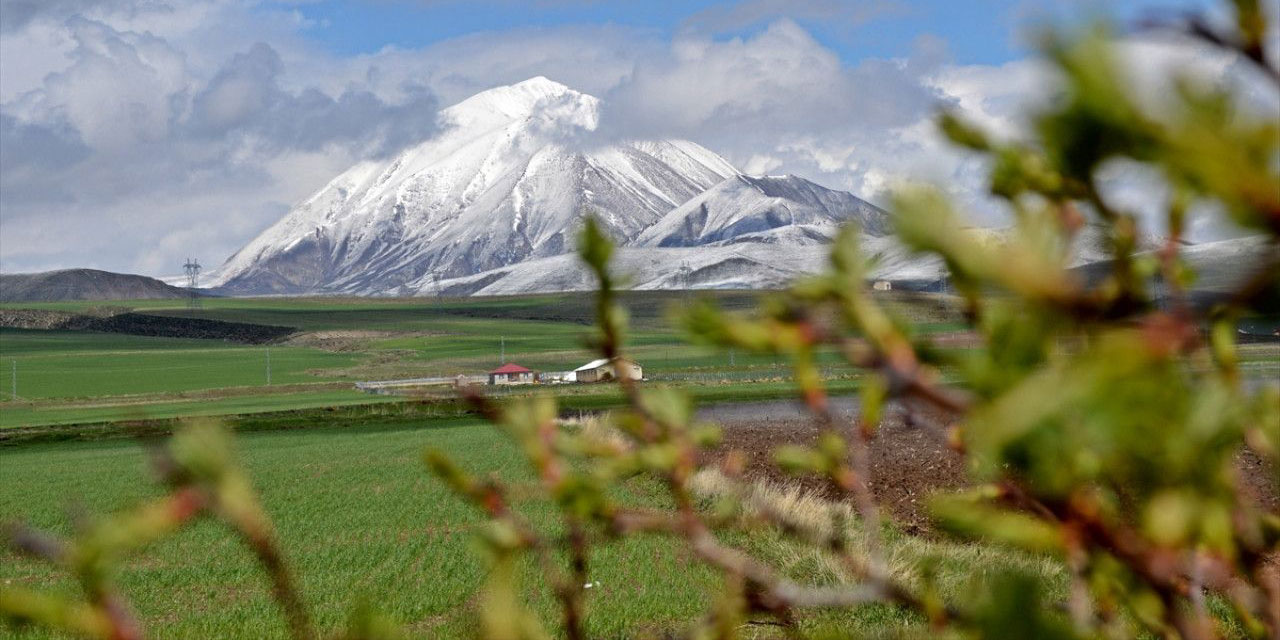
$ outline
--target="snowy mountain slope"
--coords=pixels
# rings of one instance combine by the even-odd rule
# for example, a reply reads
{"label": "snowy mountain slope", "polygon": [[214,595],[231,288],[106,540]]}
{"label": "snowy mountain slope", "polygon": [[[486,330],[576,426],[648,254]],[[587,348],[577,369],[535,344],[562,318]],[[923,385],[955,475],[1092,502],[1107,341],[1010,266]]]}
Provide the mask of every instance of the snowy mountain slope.
{"label": "snowy mountain slope", "polygon": [[[1235,291],[1248,279],[1259,271],[1280,260],[1280,246],[1270,243],[1266,236],[1247,236],[1181,247],[1179,254],[1196,275],[1189,289],[1199,296],[1222,294]],[[1088,281],[1096,281],[1108,273],[1114,266],[1108,255],[1090,260],[1077,262],[1076,271]],[[1143,242],[1143,247],[1154,245],[1154,241]]]}
{"label": "snowy mountain slope", "polygon": [[[628,288],[643,290],[656,289],[765,289],[781,287],[799,275],[815,272],[825,263],[828,251],[823,246],[802,247],[754,246],[748,251],[738,251],[735,247],[621,248],[615,255],[613,270],[624,277]],[[538,259],[461,278],[445,280],[439,283],[439,292],[446,295],[501,295],[530,292],[586,291],[595,289],[596,282],[575,254]],[[409,285],[419,294],[434,294],[433,283],[425,281]]]}
{"label": "snowy mountain slope", "polygon": [[598,125],[598,100],[544,78],[537,78],[483,92],[441,112],[443,133],[388,160],[363,162],[339,176],[230,258],[212,277],[211,285],[232,293],[377,292],[430,275],[456,277],[571,251],[574,230],[584,209],[594,210],[614,237],[631,240],[671,210],[737,171],[719,156],[691,142],[670,140],[626,142],[599,147],[577,142]]}
{"label": "snowy mountain slope", "polygon": [[[784,287],[797,277],[820,272],[828,265],[831,241],[837,226],[796,224],[741,235],[697,246],[630,246],[619,249],[613,268],[635,289],[772,289]],[[595,289],[595,282],[574,254],[535,260],[436,283],[427,277],[410,283],[397,293],[427,295],[503,295],[534,292],[583,291]],[[893,235],[861,235],[860,247],[871,263],[869,279],[894,281],[910,288],[939,287],[946,278],[945,264],[937,256],[916,254],[901,244]],[[1257,239],[1188,248],[1188,260],[1218,267],[1234,258],[1254,261],[1263,249]],[[1095,231],[1085,230],[1076,241],[1070,263],[1074,265],[1106,265],[1097,261],[1103,250]],[[963,231],[981,243],[993,245],[1009,242],[1011,229],[974,228]]]}
{"label": "snowy mountain slope", "polygon": [[[1190,297],[1193,303],[1208,306],[1226,301],[1236,294],[1245,285],[1267,269],[1274,269],[1276,264],[1280,264],[1280,244],[1273,243],[1267,236],[1252,236],[1224,240],[1185,247],[1182,252],[1183,257],[1196,273],[1196,277],[1191,286]],[[1254,295],[1262,304],[1262,308],[1273,314],[1280,313],[1280,283],[1272,278],[1271,284]]]}
{"label": "snowy mountain slope", "polygon": [[[694,246],[727,241],[785,242],[787,238],[798,240],[828,238],[843,224],[856,221],[864,233],[880,236],[890,232],[885,212],[847,192],[832,190],[793,175],[756,177],[735,174],[672,210],[631,242],[631,246],[669,247]],[[789,230],[788,235],[770,235],[769,232],[778,229]]]}
{"label": "snowy mountain slope", "polygon": [[[696,247],[623,247],[615,254],[614,272],[625,278],[628,287],[641,290],[662,289],[775,289],[784,287],[798,277],[820,272],[829,264],[830,247],[826,243],[805,245],[730,242]],[[575,254],[567,254],[521,263],[464,277],[433,282],[428,277],[409,284],[401,291],[387,293],[411,293],[421,295],[503,295],[534,292],[585,291],[595,289],[595,281]],[[872,279],[931,281],[942,278],[943,266],[939,259],[913,255],[893,237],[864,236],[862,248],[874,265],[869,274]]]}

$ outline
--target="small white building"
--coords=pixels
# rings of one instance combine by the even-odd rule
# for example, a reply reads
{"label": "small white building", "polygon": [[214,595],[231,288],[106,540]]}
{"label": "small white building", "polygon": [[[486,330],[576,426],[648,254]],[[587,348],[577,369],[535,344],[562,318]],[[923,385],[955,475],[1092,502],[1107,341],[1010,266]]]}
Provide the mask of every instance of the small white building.
{"label": "small white building", "polygon": [[577,382],[583,383],[596,382],[616,379],[622,375],[631,380],[641,380],[643,376],[643,371],[641,366],[633,361],[623,358],[617,360],[616,365],[608,359],[601,358],[588,363],[574,370],[573,374]]}

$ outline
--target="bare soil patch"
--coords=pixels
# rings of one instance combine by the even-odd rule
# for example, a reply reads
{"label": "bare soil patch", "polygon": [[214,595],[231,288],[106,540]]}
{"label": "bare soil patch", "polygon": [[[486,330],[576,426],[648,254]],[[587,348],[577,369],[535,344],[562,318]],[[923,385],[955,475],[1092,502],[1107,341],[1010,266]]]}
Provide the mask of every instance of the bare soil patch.
{"label": "bare soil patch", "polygon": [[1272,513],[1280,514],[1280,470],[1269,464],[1267,460],[1254,451],[1246,448],[1239,453],[1236,462],[1240,475],[1241,485],[1244,493],[1254,500],[1258,506]]}
{"label": "bare soil patch", "polygon": [[[948,447],[945,436],[930,425],[909,424],[902,412],[894,412],[888,415],[870,444],[870,486],[880,505],[909,533],[921,533],[931,530],[926,508],[927,498],[935,492],[960,488],[970,483],[962,456]],[[784,417],[763,417],[759,419],[744,418],[721,422],[725,432],[724,444],[715,454],[720,455],[730,450],[739,450],[747,457],[747,476],[776,481],[797,481],[828,498],[839,498],[837,491],[823,480],[811,477],[796,478],[781,472],[774,463],[773,451],[785,444],[814,444],[821,430],[812,420]]]}
{"label": "bare soil patch", "polygon": [[[903,411],[888,412],[882,425],[870,443],[870,487],[878,502],[888,515],[908,533],[930,533],[932,529],[926,506],[929,497],[936,493],[962,488],[972,483],[962,456],[948,446],[945,434],[934,424],[912,424]],[[782,445],[793,444],[812,445],[821,432],[814,421],[797,415],[784,403],[762,403],[759,407],[746,409],[726,407],[703,417],[718,422],[724,429],[724,443],[711,454],[717,460],[730,450],[742,451],[747,460],[746,476],[771,481],[797,482],[830,499],[841,499],[842,495],[824,480],[812,477],[794,477],[782,472],[774,462],[773,452]],[[1259,507],[1273,513],[1280,513],[1280,470],[1253,451],[1245,449],[1236,457],[1242,489]],[[853,406],[837,406],[837,413],[845,417],[852,417]]]}
{"label": "bare soil patch", "polygon": [[292,345],[311,347],[334,352],[350,352],[361,351],[367,348],[370,341],[394,337],[412,337],[434,335],[426,332],[401,332],[370,330],[326,330],[297,334],[289,338],[288,343]]}

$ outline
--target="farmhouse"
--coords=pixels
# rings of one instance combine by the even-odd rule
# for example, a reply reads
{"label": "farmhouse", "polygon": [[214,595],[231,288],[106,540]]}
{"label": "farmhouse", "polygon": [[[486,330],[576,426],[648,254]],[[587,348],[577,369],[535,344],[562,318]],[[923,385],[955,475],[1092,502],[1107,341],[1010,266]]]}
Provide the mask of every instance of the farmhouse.
{"label": "farmhouse", "polygon": [[633,361],[626,359],[619,359],[616,366],[607,359],[598,359],[580,367],[574,370],[576,382],[583,383],[611,380],[624,375],[630,380],[642,380],[643,372],[641,366]]}
{"label": "farmhouse", "polygon": [[532,371],[522,366],[512,363],[508,363],[488,373],[489,379],[489,384],[493,385],[512,384],[530,384],[535,382],[536,374]]}

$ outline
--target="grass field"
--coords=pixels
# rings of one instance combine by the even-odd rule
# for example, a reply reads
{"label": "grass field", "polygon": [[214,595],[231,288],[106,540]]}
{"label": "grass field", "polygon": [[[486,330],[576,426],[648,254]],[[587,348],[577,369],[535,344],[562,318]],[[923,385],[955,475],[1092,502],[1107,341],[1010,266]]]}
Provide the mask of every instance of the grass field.
{"label": "grass field", "polygon": [[[203,310],[191,312],[178,300],[152,300],[103,304],[79,302],[6,305],[0,307],[100,313],[108,306],[147,313],[291,327],[298,331],[291,339],[267,346],[203,340],[82,332],[0,328],[0,427],[148,419],[276,411],[388,401],[354,391],[355,381],[480,374],[508,360],[542,371],[566,371],[596,357],[587,346],[593,310],[589,293],[474,299],[348,299],[314,298],[208,299]],[[789,369],[775,357],[735,353],[689,344],[671,322],[671,314],[696,298],[683,292],[632,292],[623,297],[631,315],[630,355],[644,366],[647,379],[688,388],[703,399],[731,399],[786,394]],[[911,318],[926,332],[954,332],[964,327],[939,297],[882,294],[890,307]],[[1250,345],[1242,351],[1246,368],[1261,375],[1280,370],[1280,345]],[[723,308],[752,309],[760,293],[723,292],[711,294]],[[834,352],[823,352],[818,359],[828,377],[839,379],[852,373]],[[607,405],[611,390],[577,389],[572,392],[596,397],[596,406]]]}
{"label": "grass field", "polygon": [[[370,601],[421,638],[474,638],[475,592],[486,570],[472,540],[480,517],[427,474],[419,459],[424,447],[440,448],[470,470],[514,479],[528,474],[510,442],[441,393],[413,399],[363,394],[352,389],[353,381],[484,372],[505,359],[541,370],[569,370],[589,359],[590,295],[464,300],[210,299],[199,315],[212,319],[295,327],[299,334],[270,348],[272,385],[266,385],[267,347],[214,341],[63,331],[0,329],[0,427],[0,522],[19,520],[66,533],[69,512],[108,513],[160,492],[147,473],[144,439],[165,435],[189,416],[219,416],[238,432],[238,445],[301,580],[308,604],[323,631],[335,631],[357,601]],[[277,638],[286,635],[264,580],[248,553],[215,525],[205,521],[127,561],[118,580],[155,638]],[[688,628],[707,608],[717,580],[673,540],[644,536],[601,549],[591,558],[591,579],[601,584],[587,599],[590,637],[628,638]],[[690,301],[684,294],[628,295],[633,327],[630,352],[653,382],[682,388],[702,404],[789,397],[795,393],[785,365],[771,357],[736,354],[688,344],[667,322],[668,310]],[[930,570],[947,599],[962,604],[983,593],[972,579],[1010,565],[1064,584],[1058,565],[977,545],[959,545],[889,531],[887,538],[892,565],[910,582]],[[884,605],[849,613],[817,615],[800,620],[807,631],[838,622],[844,631],[882,637],[926,635],[920,619]],[[824,584],[840,578],[830,564],[773,533],[737,539],[801,580]],[[16,585],[78,596],[75,582],[51,568],[0,550],[0,585]],[[622,399],[614,385],[557,386],[564,410],[596,410],[618,405]],[[963,327],[933,300],[899,305],[929,332],[953,332]],[[1280,372],[1280,347],[1273,343],[1242,347],[1244,369],[1259,378]],[[852,394],[861,381],[830,352],[819,358],[833,393]],[[642,480],[623,487],[632,504],[660,505],[659,488]],[[158,315],[190,313],[171,301],[146,301],[124,305]],[[530,586],[526,596],[545,620],[555,618],[549,593]],[[720,294],[721,305],[744,310],[754,303],[755,294]],[[527,507],[533,520],[546,523],[550,510],[538,503]],[[24,305],[83,312],[92,304]],[[526,395],[536,388],[498,389],[496,395]],[[757,637],[775,637],[776,628],[757,628]],[[18,399],[11,396],[14,369],[18,377]],[[46,638],[44,631],[31,631],[17,637]]]}
{"label": "grass field", "polygon": [[[425,446],[441,448],[469,469],[515,479],[526,474],[511,443],[492,428],[468,419],[440,418],[387,429],[335,422],[312,430],[245,434],[238,439],[241,453],[275,521],[317,621],[324,630],[336,630],[357,600],[367,599],[422,638],[474,637],[473,595],[484,576],[484,565],[472,544],[472,532],[480,517],[425,472],[419,456]],[[155,638],[276,638],[286,636],[263,577],[246,551],[212,523],[203,523],[159,544],[127,563],[118,580]],[[143,446],[133,440],[46,444],[0,449],[0,520],[21,519],[65,533],[68,505],[96,514],[124,508],[158,492],[147,473]],[[675,543],[662,537],[643,537],[600,549],[592,558],[591,580],[601,583],[587,601],[591,638],[631,638],[643,633],[685,628],[705,611],[717,580]],[[891,535],[892,552],[901,565],[939,565],[947,593],[962,600],[965,581],[945,567],[1009,566],[1055,575],[1054,565],[984,549]],[[0,551],[0,582],[78,596],[74,582],[47,566]],[[755,551],[791,565],[795,575],[814,581],[833,580],[814,557],[796,556],[781,538],[766,536],[750,541]],[[921,629],[919,620],[889,607],[871,607],[837,621],[865,630]],[[635,481],[624,489],[634,503],[657,505],[656,487]],[[530,588],[527,596],[544,618],[552,621],[555,612],[547,593]],[[809,629],[838,620],[827,616],[804,620]],[[536,520],[545,520],[548,512],[535,503],[528,512]],[[17,637],[44,638],[43,631]]]}
{"label": "grass field", "polygon": [[4,346],[1,357],[10,360],[5,382],[12,388],[12,377],[17,370],[19,398],[29,399],[93,397],[187,391],[225,387],[266,386],[268,359],[272,384],[293,384],[334,380],[337,376],[324,376],[322,370],[349,367],[357,361],[356,355],[326,352],[318,349],[286,346],[239,346],[213,341],[58,332],[57,336],[40,335],[49,332],[2,329],[0,339]]}
{"label": "grass field", "polygon": [[[158,491],[146,478],[144,449],[135,440],[99,436],[124,433],[164,434],[183,416],[224,415],[239,432],[245,459],[279,527],[321,627],[334,630],[360,597],[376,603],[420,637],[466,637],[474,635],[471,599],[484,573],[470,542],[478,516],[427,475],[418,460],[424,445],[441,448],[475,471],[523,475],[509,442],[447,403],[428,405],[353,391],[352,381],[484,372],[505,358],[541,370],[568,370],[594,357],[586,345],[591,313],[590,296],[576,295],[457,301],[332,300],[316,299],[209,300],[199,315],[210,319],[295,327],[300,335],[270,347],[272,386],[266,386],[267,347],[208,341],[62,331],[0,330],[0,426],[18,427],[35,439],[86,439],[0,448],[0,520],[22,520],[65,532],[68,504],[99,514],[124,507]],[[130,563],[119,579],[156,637],[280,637],[285,633],[256,568],[215,526],[203,523]],[[669,539],[643,538],[601,550],[593,560],[593,578],[603,585],[590,599],[592,636],[622,638],[688,626],[703,610],[716,580]],[[728,353],[688,344],[667,322],[668,308],[689,302],[685,295],[636,295],[628,300],[634,325],[631,355],[646,366],[646,376],[685,388],[703,403],[784,397],[794,393],[784,365],[773,358]],[[0,556],[0,581],[72,593],[76,585],[46,567],[9,554]],[[598,409],[621,401],[612,384],[559,387],[566,409]],[[858,383],[831,353],[822,356],[836,390],[851,391]],[[173,302],[147,301],[123,305],[150,314],[188,315]],[[864,613],[875,626],[917,624],[915,619],[873,608]],[[754,304],[755,294],[720,295],[723,306],[742,309]],[[108,422],[148,420],[137,425],[31,428],[35,425]],[[657,500],[653,487],[633,483],[628,489],[641,504]],[[553,614],[549,594],[532,590],[528,595],[545,617]],[[964,549],[930,549],[903,538],[910,553],[966,554]],[[61,303],[26,306],[81,312],[94,305]],[[9,396],[16,366],[19,397]]]}
{"label": "grass field", "polygon": [[[281,410],[386,400],[356,393],[353,386],[356,381],[482,374],[506,360],[544,371],[571,370],[595,357],[587,346],[592,308],[589,294],[465,300],[291,299],[209,299],[202,310],[191,312],[178,301],[136,301],[112,305],[156,315],[196,316],[215,320],[294,327],[299,333],[282,343],[252,346],[227,342],[57,330],[0,329],[0,427],[139,419]],[[668,324],[668,311],[692,300],[687,295],[635,294],[628,298],[634,326],[630,355],[645,366],[647,377],[673,384],[727,384],[748,389],[757,381],[779,381],[787,376],[786,366],[776,358],[735,354],[689,344]],[[4,306],[101,313],[105,307],[88,303],[51,303]],[[747,308],[759,294],[719,294],[719,302],[729,308]],[[821,360],[834,377],[847,373],[834,354],[824,354]]]}

